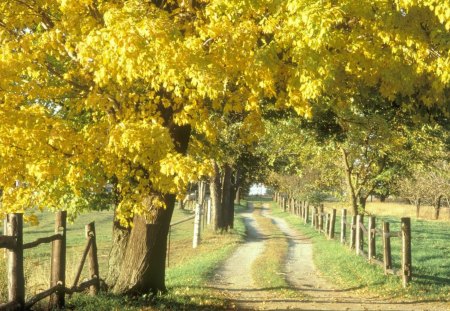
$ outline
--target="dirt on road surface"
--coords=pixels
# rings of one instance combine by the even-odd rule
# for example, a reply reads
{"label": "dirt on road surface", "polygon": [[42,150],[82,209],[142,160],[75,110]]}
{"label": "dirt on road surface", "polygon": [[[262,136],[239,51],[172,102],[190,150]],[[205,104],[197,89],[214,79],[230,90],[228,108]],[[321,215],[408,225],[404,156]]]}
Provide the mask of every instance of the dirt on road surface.
{"label": "dirt on road surface", "polygon": [[247,239],[224,264],[218,271],[211,285],[218,290],[230,300],[231,305],[230,309],[239,310],[397,310],[450,311],[450,303],[430,302],[400,302],[370,297],[362,297],[351,288],[337,288],[323,278],[314,266],[312,244],[309,239],[292,228],[282,219],[271,216],[267,208],[263,216],[271,218],[274,223],[286,237],[289,243],[288,254],[283,273],[292,289],[300,294],[295,298],[280,297],[279,292],[269,288],[258,288],[252,277],[252,264],[264,250],[267,240],[271,238],[262,234],[259,230],[253,214],[252,204],[248,212],[243,214],[247,232]]}

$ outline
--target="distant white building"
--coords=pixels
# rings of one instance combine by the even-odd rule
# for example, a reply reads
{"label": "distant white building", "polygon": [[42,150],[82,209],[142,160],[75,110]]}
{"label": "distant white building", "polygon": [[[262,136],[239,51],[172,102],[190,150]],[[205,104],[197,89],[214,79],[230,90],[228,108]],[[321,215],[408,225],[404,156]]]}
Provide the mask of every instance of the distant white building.
{"label": "distant white building", "polygon": [[253,184],[250,188],[249,195],[266,195],[267,189],[263,184]]}

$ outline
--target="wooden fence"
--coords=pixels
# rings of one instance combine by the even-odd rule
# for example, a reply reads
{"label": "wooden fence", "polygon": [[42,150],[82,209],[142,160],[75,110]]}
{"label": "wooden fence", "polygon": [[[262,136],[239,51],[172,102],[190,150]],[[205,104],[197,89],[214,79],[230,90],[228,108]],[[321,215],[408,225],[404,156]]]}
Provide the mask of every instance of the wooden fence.
{"label": "wooden fence", "polygon": [[[364,224],[363,215],[348,217],[346,209],[342,209],[341,214],[340,231],[340,235],[339,239],[342,244],[347,244],[350,248],[354,249],[356,254],[365,257],[370,263],[377,264],[383,267],[385,274],[393,274],[401,276],[404,288],[411,281],[412,275],[411,240],[411,221],[409,217],[401,218],[401,230],[398,232],[391,232],[389,222],[383,222],[381,228],[376,228],[376,217],[369,216],[367,228]],[[332,209],[331,213],[325,213],[322,205],[319,207],[310,207],[305,203],[275,192],[274,200],[285,212],[289,212],[302,218],[305,224],[310,223],[311,227],[322,233],[329,239],[335,239],[336,217],[337,209]],[[401,261],[401,267],[400,271],[394,271],[392,263],[391,242],[391,238],[401,238],[402,242]],[[376,260],[376,242],[377,236],[381,237],[383,244],[383,261]],[[364,241],[367,241],[367,253],[364,249]]]}
{"label": "wooden fence", "polygon": [[[73,283],[71,287],[66,287],[66,280],[65,276],[66,264],[66,221],[67,215],[66,211],[56,212],[55,229],[55,234],[47,237],[41,238],[29,243],[23,243],[23,215],[20,213],[10,214],[7,216],[6,235],[0,235],[0,248],[7,248],[7,260],[8,296],[8,302],[0,305],[0,310],[28,310],[39,301],[47,297],[50,297],[48,309],[60,309],[65,307],[65,295],[84,291],[89,289],[91,295],[97,294],[100,286],[99,269],[97,255],[97,251],[95,227],[95,223],[93,222],[85,226],[87,242]],[[35,247],[44,243],[52,243],[50,283],[50,288],[32,297],[25,301],[24,255],[23,254],[24,250]],[[78,284],[85,262],[88,257],[88,261],[91,279]]]}

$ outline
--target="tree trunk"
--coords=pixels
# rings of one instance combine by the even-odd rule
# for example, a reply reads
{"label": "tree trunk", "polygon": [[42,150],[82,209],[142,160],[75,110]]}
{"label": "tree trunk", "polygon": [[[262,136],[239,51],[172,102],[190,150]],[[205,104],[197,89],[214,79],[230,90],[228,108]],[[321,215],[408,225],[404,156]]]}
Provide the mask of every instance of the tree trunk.
{"label": "tree trunk", "polygon": [[223,221],[224,220],[223,226],[221,226],[221,230],[227,231],[230,227],[230,220],[232,216],[230,214],[233,212],[229,209],[233,203],[232,194],[232,185],[231,181],[232,177],[232,169],[227,163],[224,167],[224,172],[222,190]]}
{"label": "tree trunk", "polygon": [[179,199],[181,200],[178,200],[179,205],[179,209],[184,210],[185,208],[184,204],[183,199]]}
{"label": "tree trunk", "polygon": [[[152,292],[165,291],[165,268],[167,235],[174,207],[175,199],[175,195],[166,195],[164,199],[167,206],[165,209],[159,208],[156,211],[156,216],[154,220],[149,223],[144,217],[137,215],[133,218],[133,226],[132,230],[124,230],[116,225],[113,230],[114,234],[114,240],[120,242],[116,245],[114,242],[110,256],[110,266],[114,272],[108,276],[108,280],[115,280],[109,284],[111,292],[117,293],[137,295]],[[151,206],[148,208],[156,208]]]}
{"label": "tree trunk", "polygon": [[213,161],[214,173],[210,180],[210,190],[211,200],[212,222],[212,226],[215,231],[219,230],[222,226],[223,222],[223,216],[221,200],[222,195],[221,190],[222,189],[221,184],[221,179],[219,167],[215,161]]}
{"label": "tree trunk", "polygon": [[419,197],[416,201],[415,199],[416,213],[416,218],[418,219],[420,214],[421,200]]}
{"label": "tree trunk", "polygon": [[347,184],[349,191],[352,207],[352,213],[354,216],[358,215],[358,196],[355,190],[355,187],[353,183],[352,177],[353,165],[351,165],[348,157],[348,153],[344,150],[346,149],[341,148],[342,153],[343,157],[343,161],[345,166]]}
{"label": "tree trunk", "polygon": [[441,203],[442,195],[440,195],[437,199],[437,201],[435,203],[435,213],[434,217],[436,221],[437,220],[439,219]]}
{"label": "tree trunk", "polygon": [[236,202],[234,203],[240,205],[241,197],[241,187],[237,187],[236,191],[235,200],[234,202]]}
{"label": "tree trunk", "polygon": [[232,188],[231,186],[231,196],[229,203],[228,223],[230,229],[233,229],[234,227],[234,213],[235,209],[234,204],[234,200],[231,199],[232,198],[236,197],[236,194],[238,190],[234,185]]}
{"label": "tree trunk", "polygon": [[359,214],[358,211],[358,200],[357,196],[352,193],[351,194],[352,211],[352,215],[355,216]]}
{"label": "tree trunk", "polygon": [[359,199],[359,206],[362,211],[365,211],[366,207],[367,197],[360,196]]}
{"label": "tree trunk", "polygon": [[[156,192],[148,194],[148,209],[152,211],[154,216],[151,220],[139,215],[135,215],[133,219],[133,225],[131,229],[121,227],[116,219],[113,226],[113,243],[110,254],[107,282],[110,291],[114,293],[137,295],[147,293],[156,293],[160,291],[166,291],[165,280],[165,266],[167,246],[167,237],[176,199],[175,194],[161,194]],[[171,123],[166,125],[168,126],[177,152],[185,154],[187,150],[190,133],[190,126],[178,126]],[[165,203],[166,208],[162,208],[156,207],[151,204],[151,198],[157,196]]]}

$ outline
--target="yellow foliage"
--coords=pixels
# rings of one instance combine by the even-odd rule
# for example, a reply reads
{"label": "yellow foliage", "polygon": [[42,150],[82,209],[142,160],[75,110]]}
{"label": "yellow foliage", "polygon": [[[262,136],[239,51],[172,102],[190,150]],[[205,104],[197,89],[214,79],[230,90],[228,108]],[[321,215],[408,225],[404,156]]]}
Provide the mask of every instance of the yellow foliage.
{"label": "yellow foliage", "polygon": [[[37,208],[66,209],[76,214],[112,185],[116,198],[118,217],[126,224],[135,213],[146,213],[145,199],[154,192],[178,194],[187,183],[210,173],[210,165],[206,153],[192,149],[205,147],[205,143],[194,142],[188,155],[179,152],[179,144],[174,137],[173,128],[187,125],[212,146],[228,132],[216,115],[240,114],[242,123],[236,126],[236,144],[251,145],[264,130],[261,108],[269,103],[282,109],[291,107],[307,118],[311,112],[309,103],[326,97],[335,99],[338,105],[347,105],[362,86],[376,88],[384,97],[410,96],[420,103],[429,106],[446,106],[450,76],[450,54],[449,50],[450,6],[448,1],[420,0],[374,1],[258,0],[213,0],[197,2],[167,1],[161,6],[138,0],[23,1],[5,0],[0,3],[0,187],[3,191],[2,212]],[[161,202],[153,201],[149,205],[161,206]]]}

